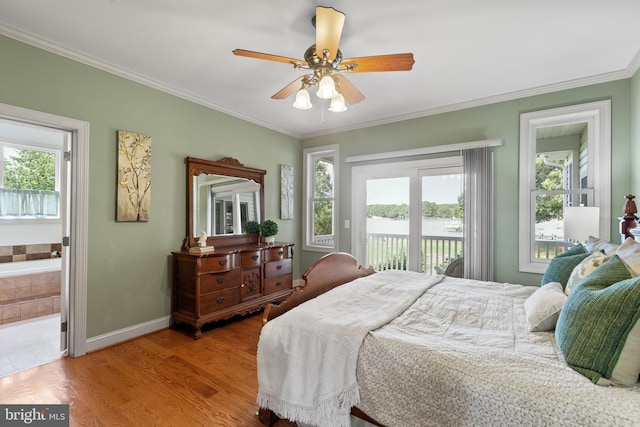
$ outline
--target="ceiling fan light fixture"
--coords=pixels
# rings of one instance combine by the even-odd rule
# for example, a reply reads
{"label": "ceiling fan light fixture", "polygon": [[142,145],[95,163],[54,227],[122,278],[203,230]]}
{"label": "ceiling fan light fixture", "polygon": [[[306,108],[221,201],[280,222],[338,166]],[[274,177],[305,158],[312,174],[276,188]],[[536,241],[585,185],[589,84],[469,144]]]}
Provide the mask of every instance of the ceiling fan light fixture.
{"label": "ceiling fan light fixture", "polygon": [[319,98],[324,99],[330,99],[336,96],[337,92],[335,87],[335,83],[333,79],[330,75],[325,75],[320,81],[318,85],[318,90],[316,94]]}
{"label": "ceiling fan light fixture", "polygon": [[330,103],[329,111],[334,112],[343,112],[347,110],[347,109],[344,97],[341,93],[337,93],[331,100],[331,105]]}
{"label": "ceiling fan light fixture", "polygon": [[307,90],[303,87],[298,91],[296,95],[295,101],[292,106],[297,109],[304,110],[312,108],[312,105],[310,100],[310,96]]}

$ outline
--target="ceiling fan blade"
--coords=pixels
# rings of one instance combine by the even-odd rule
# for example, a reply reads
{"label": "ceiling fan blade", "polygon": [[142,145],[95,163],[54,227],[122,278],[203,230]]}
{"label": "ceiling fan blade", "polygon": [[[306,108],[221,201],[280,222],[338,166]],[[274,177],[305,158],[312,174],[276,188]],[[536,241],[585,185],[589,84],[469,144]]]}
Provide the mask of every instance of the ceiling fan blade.
{"label": "ceiling fan blade", "polygon": [[271,97],[273,99],[285,99],[298,91],[302,86],[302,82],[304,78],[309,76],[301,76],[282,89]]}
{"label": "ceiling fan blade", "polygon": [[341,74],[333,74],[333,76],[338,83],[337,86],[348,104],[353,105],[362,101],[365,97],[360,91]]}
{"label": "ceiling fan blade", "polygon": [[341,60],[340,69],[347,68],[351,65],[358,65],[353,70],[349,71],[353,73],[364,72],[402,71],[406,71],[411,70],[413,65],[415,62],[412,53],[404,53],[400,54],[394,54],[352,58]]}
{"label": "ceiling fan blade", "polygon": [[232,51],[234,55],[260,59],[273,61],[292,64],[298,64],[302,65],[306,64],[306,61],[292,58],[252,51],[240,49],[236,49]]}
{"label": "ceiling fan blade", "polygon": [[323,50],[329,51],[328,58],[329,61],[333,61],[337,54],[340,39],[345,19],[345,15],[341,12],[329,7],[317,7],[315,20],[316,34],[316,53],[319,58],[323,58]]}

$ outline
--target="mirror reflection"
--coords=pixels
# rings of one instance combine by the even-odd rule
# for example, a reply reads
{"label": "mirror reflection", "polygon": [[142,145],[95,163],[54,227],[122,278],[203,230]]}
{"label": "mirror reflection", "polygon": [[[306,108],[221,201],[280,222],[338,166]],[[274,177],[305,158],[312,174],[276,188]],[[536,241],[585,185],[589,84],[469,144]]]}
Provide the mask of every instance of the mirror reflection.
{"label": "mirror reflection", "polygon": [[194,204],[193,209],[194,219],[194,232],[197,234],[204,230],[209,236],[216,235],[237,234],[242,233],[242,225],[248,221],[255,221],[260,222],[260,185],[252,180],[230,176],[207,174],[202,174],[193,177],[193,184]]}

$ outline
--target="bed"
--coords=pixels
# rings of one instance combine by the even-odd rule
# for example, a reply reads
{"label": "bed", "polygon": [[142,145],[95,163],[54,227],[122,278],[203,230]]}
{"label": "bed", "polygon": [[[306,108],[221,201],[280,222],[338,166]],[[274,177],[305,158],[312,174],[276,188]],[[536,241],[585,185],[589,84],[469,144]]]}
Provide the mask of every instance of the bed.
{"label": "bed", "polygon": [[[628,248],[621,247],[620,257],[614,255],[617,245],[610,245],[608,255],[594,244],[574,262],[569,274],[576,273],[572,295],[566,296],[564,286],[559,289],[565,297],[555,313],[557,322],[562,322],[562,335],[550,331],[532,331],[531,303],[557,284],[549,273],[545,286],[535,287],[395,271],[376,271],[361,268],[350,254],[329,253],[304,273],[305,287],[297,288],[285,302],[267,307],[258,349],[259,417],[263,425],[273,425],[280,417],[296,421],[299,426],[349,426],[355,418],[377,426],[602,425],[640,425],[640,387],[637,381],[640,370],[640,348],[631,336],[640,332],[633,324],[621,333],[628,342],[616,343],[625,355],[632,351],[630,368],[633,381],[625,386],[607,386],[612,379],[583,368],[579,360],[591,351],[582,349],[577,354],[565,345],[573,342],[571,320],[580,318],[582,307],[572,303],[596,276],[623,283],[627,291],[625,310],[635,323],[640,312],[640,279],[634,277],[633,268],[640,268],[640,244],[628,238]],[[568,253],[558,263],[568,264],[574,254]],[[606,337],[616,336],[611,330],[606,330]],[[618,320],[610,320],[601,324],[617,324]],[[613,352],[622,359],[619,348]],[[584,335],[584,329],[575,333]]]}

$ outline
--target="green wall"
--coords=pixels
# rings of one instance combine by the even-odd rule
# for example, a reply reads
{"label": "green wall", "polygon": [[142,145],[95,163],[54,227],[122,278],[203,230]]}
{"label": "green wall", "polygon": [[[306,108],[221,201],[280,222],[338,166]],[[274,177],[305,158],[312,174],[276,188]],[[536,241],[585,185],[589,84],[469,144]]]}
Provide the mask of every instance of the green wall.
{"label": "green wall", "polygon": [[[350,156],[496,138],[503,139],[504,145],[495,149],[495,280],[529,284],[539,284],[539,275],[519,273],[517,265],[519,113],[605,99],[612,99],[612,218],[619,216],[625,195],[640,186],[640,173],[631,170],[633,154],[640,152],[639,120],[640,116],[640,77],[526,98],[364,129],[300,140],[258,126],[5,37],[0,36],[0,102],[90,122],[90,166],[88,298],[87,337],[92,337],[168,315],[170,310],[170,252],[179,248],[185,233],[185,174],[184,157],[191,156],[214,160],[225,156],[235,157],[246,165],[267,170],[265,193],[266,217],[277,219],[280,229],[278,239],[296,243],[295,278],[322,254],[301,250],[302,148],[336,143],[340,145],[341,173],[339,224],[350,218],[350,167],[343,159]],[[152,135],[152,182],[151,217],[149,223],[115,223],[116,177],[116,130],[128,130]],[[295,220],[279,221],[279,164],[294,165],[296,175]],[[349,229],[340,228],[339,249],[349,253],[351,246]],[[612,223],[612,237],[618,230]]]}
{"label": "green wall", "polygon": [[[494,244],[495,280],[500,281],[534,285],[539,284],[540,275],[518,272],[518,205],[519,157],[519,117],[521,113],[611,98],[612,107],[612,217],[617,218],[621,214],[625,195],[634,190],[631,183],[630,128],[631,78],[612,82],[525,98],[368,128],[303,140],[304,148],[329,144],[339,144],[341,162],[340,167],[339,220],[339,250],[351,252],[351,231],[343,228],[344,220],[350,219],[351,184],[350,175],[351,165],[346,165],[344,158],[351,156],[490,139],[502,139],[503,146],[495,148]],[[299,252],[303,266],[312,263],[320,255],[312,252]],[[617,238],[617,226],[612,224],[612,240]]]}
{"label": "green wall", "polygon": [[[276,219],[280,227],[279,240],[294,242],[298,245],[301,192],[295,193],[297,220],[279,221],[279,200],[280,164],[293,165],[298,176],[301,172],[301,149],[299,140],[238,119],[8,38],[0,36],[0,103],[8,104],[90,122],[88,282],[87,287],[87,337],[93,337],[170,314],[170,252],[179,249],[186,232],[186,190],[184,157],[191,156],[214,160],[227,156],[235,158],[247,166],[266,169],[265,198],[266,217]],[[127,130],[152,135],[152,186],[150,220],[145,223],[115,223],[116,188],[117,130]],[[296,259],[293,273],[299,277],[299,263]]]}
{"label": "green wall", "polygon": [[640,71],[637,71],[631,80],[631,98],[630,121],[631,126],[630,133],[630,139],[631,143],[630,152],[632,181],[632,185],[630,187],[631,194],[637,195],[636,203],[640,202],[640,169],[639,165],[640,155]]}

